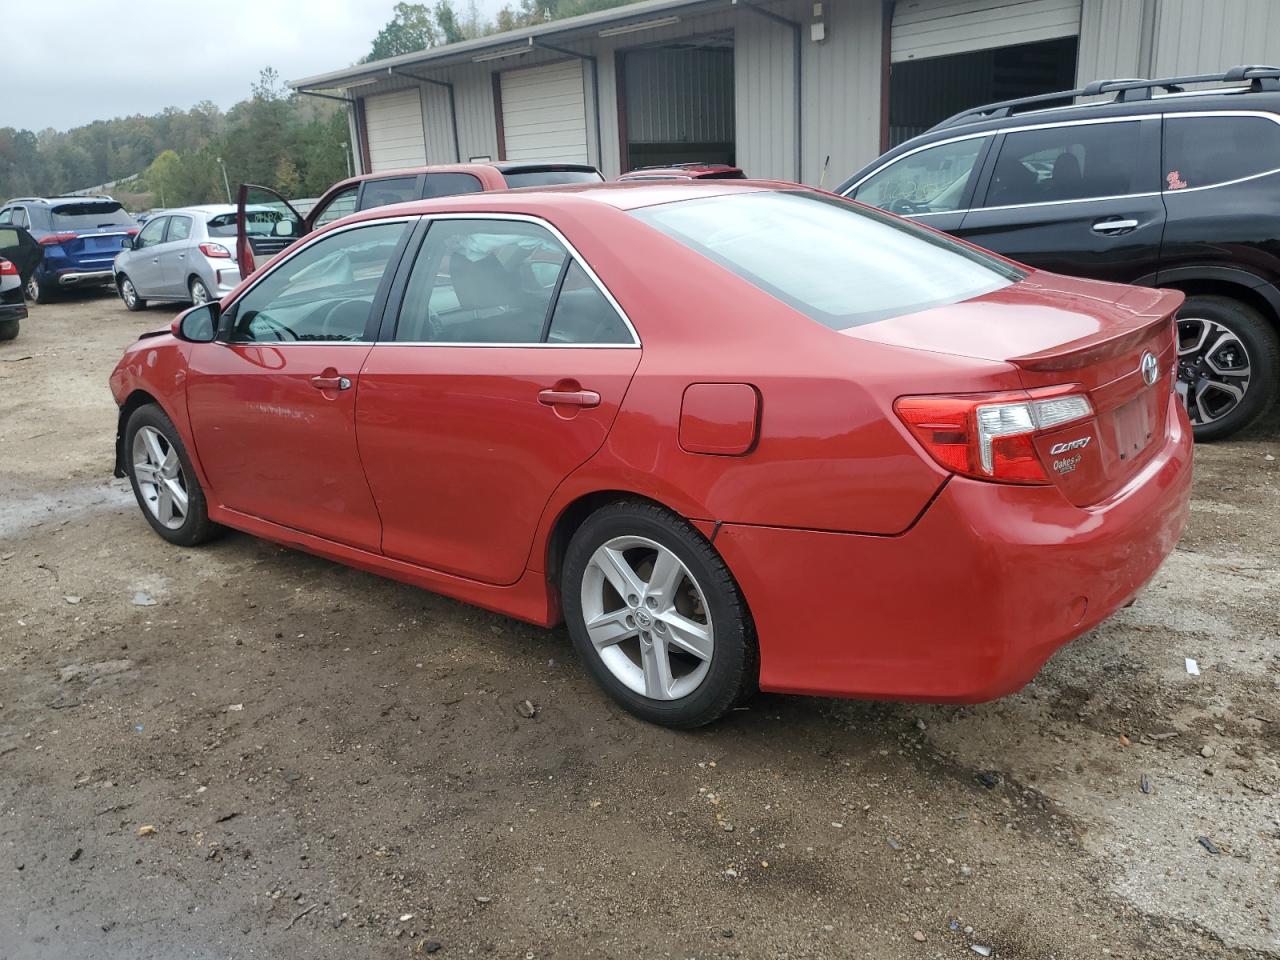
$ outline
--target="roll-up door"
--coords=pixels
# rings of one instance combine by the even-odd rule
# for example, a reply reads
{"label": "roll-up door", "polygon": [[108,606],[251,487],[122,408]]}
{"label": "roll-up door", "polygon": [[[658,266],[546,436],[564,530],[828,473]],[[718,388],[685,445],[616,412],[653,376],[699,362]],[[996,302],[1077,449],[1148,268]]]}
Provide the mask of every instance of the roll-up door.
{"label": "roll-up door", "polygon": [[894,10],[892,29],[891,58],[896,63],[1075,36],[1079,34],[1081,14],[1081,0],[898,0]]}
{"label": "roll-up door", "polygon": [[581,60],[504,72],[501,76],[501,107],[506,160],[588,162],[585,96]]}
{"label": "roll-up door", "polygon": [[417,88],[392,93],[369,96],[364,99],[369,155],[373,172],[426,165],[426,149],[420,93]]}

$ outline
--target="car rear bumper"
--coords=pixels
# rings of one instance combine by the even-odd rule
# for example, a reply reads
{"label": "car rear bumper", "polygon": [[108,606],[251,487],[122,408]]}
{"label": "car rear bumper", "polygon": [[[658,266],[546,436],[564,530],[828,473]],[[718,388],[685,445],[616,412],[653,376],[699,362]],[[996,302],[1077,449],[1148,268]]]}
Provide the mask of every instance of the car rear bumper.
{"label": "car rear bumper", "polygon": [[112,269],[98,270],[91,270],[70,269],[57,271],[56,276],[59,286],[83,286],[113,283],[114,273]]}
{"label": "car rear bumper", "polygon": [[0,302],[0,323],[15,320],[27,319],[28,313],[27,309],[24,302],[10,303]]}
{"label": "car rear bumper", "polygon": [[738,580],[753,614],[760,643],[762,689],[780,692],[942,702],[978,702],[1009,694],[1028,682],[1059,647],[1094,627],[1131,600],[1175,547],[1188,517],[1192,458],[1191,434],[1182,405],[1171,395],[1167,430],[1160,450],[1117,495],[1088,509],[1071,505],[1055,487],[1019,487],[953,477],[908,532],[897,536],[874,536],[725,524],[714,542]]}

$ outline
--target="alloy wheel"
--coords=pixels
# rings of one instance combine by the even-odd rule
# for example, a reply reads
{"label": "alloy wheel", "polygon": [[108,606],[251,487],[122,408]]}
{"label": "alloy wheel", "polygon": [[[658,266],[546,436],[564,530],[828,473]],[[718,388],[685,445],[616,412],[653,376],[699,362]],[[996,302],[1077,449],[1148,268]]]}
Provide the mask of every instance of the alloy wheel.
{"label": "alloy wheel", "polygon": [[192,281],[190,289],[192,305],[197,306],[201,306],[209,302],[210,296],[206,287],[198,278]]}
{"label": "alloy wheel", "polygon": [[185,475],[175,446],[158,430],[150,426],[143,426],[135,433],[132,446],[133,474],[144,503],[158,522],[168,529],[175,530],[181,528],[186,521],[189,501]]}
{"label": "alloy wheel", "polygon": [[128,307],[132,308],[137,303],[137,293],[135,288],[130,279],[126,277],[121,281],[120,290],[122,298]]}
{"label": "alloy wheel", "polygon": [[1243,400],[1250,384],[1251,372],[1250,358],[1246,346],[1237,334],[1220,322],[1202,318],[1188,317],[1178,319],[1178,388],[1186,403],[1192,425],[1205,425],[1221,419],[1237,407]]}
{"label": "alloy wheel", "polygon": [[674,701],[692,694],[707,676],[714,651],[714,629],[705,595],[689,569],[671,550],[645,537],[627,536],[609,539],[592,554],[584,573],[581,586],[582,612],[592,647],[613,676],[633,692],[655,700]]}
{"label": "alloy wheel", "polygon": [[38,301],[39,295],[39,284],[34,274],[29,279],[26,285],[26,296],[28,300],[34,302]]}

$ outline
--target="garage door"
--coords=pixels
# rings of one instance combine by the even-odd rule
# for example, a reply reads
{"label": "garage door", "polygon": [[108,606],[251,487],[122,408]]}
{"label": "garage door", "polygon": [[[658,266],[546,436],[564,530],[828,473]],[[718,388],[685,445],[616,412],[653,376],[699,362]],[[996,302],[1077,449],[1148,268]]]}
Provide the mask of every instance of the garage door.
{"label": "garage door", "polygon": [[588,162],[585,100],[581,60],[501,73],[501,102],[506,160],[535,160],[577,162]]}
{"label": "garage door", "polygon": [[1079,34],[1082,0],[898,0],[894,10],[891,53],[893,63],[1074,36]]}
{"label": "garage door", "polygon": [[372,171],[377,171],[426,165],[426,148],[419,89],[413,89],[366,97],[364,101],[366,125]]}

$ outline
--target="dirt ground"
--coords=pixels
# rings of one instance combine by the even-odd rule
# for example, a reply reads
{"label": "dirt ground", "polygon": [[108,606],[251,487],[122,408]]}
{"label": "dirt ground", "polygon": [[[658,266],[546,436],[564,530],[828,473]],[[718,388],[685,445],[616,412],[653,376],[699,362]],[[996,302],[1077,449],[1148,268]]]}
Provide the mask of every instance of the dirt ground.
{"label": "dirt ground", "polygon": [[[19,337],[0,352],[0,960],[27,958],[401,957],[944,958],[1097,958],[1280,957],[1280,425],[1275,418],[1236,441],[1198,448],[1193,516],[1183,544],[1133,606],[1058,654],[1023,693],[979,707],[930,707],[764,696],[710,729],[681,734],[643,724],[618,710],[588,681],[562,631],[547,632],[235,533],[197,551],[169,547],[148,529],[123,482],[110,479],[115,410],[105,380],[125,343],[172,316],[166,307],[135,316],[109,295],[34,308]],[[531,720],[515,710],[525,698],[538,706]]]}

